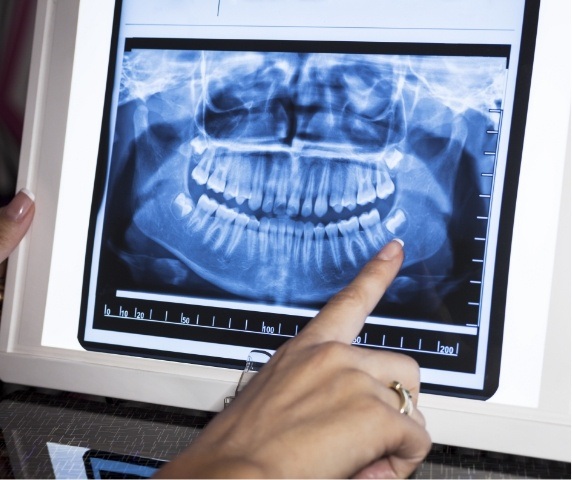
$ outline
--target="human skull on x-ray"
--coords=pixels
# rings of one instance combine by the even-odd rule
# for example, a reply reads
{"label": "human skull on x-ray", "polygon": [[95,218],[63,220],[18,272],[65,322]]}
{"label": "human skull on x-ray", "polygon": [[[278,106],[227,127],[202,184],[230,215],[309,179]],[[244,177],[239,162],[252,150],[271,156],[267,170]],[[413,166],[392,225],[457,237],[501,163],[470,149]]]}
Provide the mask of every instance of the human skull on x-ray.
{"label": "human skull on x-ray", "polygon": [[[479,188],[477,160],[488,140],[485,133],[492,120],[481,112],[500,103],[505,73],[504,59],[487,59],[488,63],[464,57],[448,57],[312,53],[134,50],[125,54],[118,121],[131,122],[132,127],[118,126],[133,137],[130,153],[135,174],[129,195],[135,218],[126,232],[121,257],[134,266],[133,275],[144,275],[140,268],[142,250],[160,276],[162,267],[176,284],[189,289],[205,280],[221,291],[260,301],[317,306],[343,287],[382,246],[396,237],[406,242],[404,268],[387,295],[388,301],[402,302],[421,291],[445,291],[454,285],[453,225],[464,212],[463,193]],[[173,259],[190,272],[173,275]],[[154,243],[173,258],[148,249]]]}

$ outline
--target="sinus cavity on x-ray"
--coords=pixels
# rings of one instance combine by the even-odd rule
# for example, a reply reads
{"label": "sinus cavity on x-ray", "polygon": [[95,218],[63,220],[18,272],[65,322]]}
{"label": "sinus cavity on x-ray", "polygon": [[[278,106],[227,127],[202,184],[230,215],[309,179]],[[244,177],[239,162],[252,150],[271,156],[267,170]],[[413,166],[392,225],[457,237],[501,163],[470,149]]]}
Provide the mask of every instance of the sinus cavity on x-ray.
{"label": "sinus cavity on x-ray", "polygon": [[[396,44],[355,42],[127,38],[116,73],[120,78],[108,122],[110,152],[100,157],[100,191],[94,195],[93,252],[89,252],[80,340],[85,348],[240,369],[250,348],[273,350],[297,333],[331,296],[343,288],[382,246],[397,237],[405,242],[405,261],[400,272],[355,342],[368,347],[401,350],[414,356],[424,369],[473,375],[478,369],[477,352],[483,325],[490,331],[484,274],[491,231],[489,217],[495,181],[510,59],[510,45]],[[460,386],[446,379],[446,389]]]}

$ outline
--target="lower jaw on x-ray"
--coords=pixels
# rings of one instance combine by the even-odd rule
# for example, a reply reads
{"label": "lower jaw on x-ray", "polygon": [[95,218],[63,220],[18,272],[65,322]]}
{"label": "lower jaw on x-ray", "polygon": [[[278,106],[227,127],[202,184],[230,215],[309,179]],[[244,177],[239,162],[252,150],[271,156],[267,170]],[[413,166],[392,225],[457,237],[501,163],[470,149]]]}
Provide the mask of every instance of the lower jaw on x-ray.
{"label": "lower jaw on x-ray", "polygon": [[388,242],[399,237],[405,244],[405,259],[402,270],[372,315],[402,321],[458,326],[478,325],[481,288],[488,215],[506,77],[506,56],[325,53],[258,51],[222,51],[195,47],[184,50],[135,48],[125,51],[102,229],[96,310],[109,311],[114,302],[104,295],[121,290],[195,298],[215,311],[218,301],[222,307],[241,305],[244,311],[315,311],[356,276],[365,263]]}

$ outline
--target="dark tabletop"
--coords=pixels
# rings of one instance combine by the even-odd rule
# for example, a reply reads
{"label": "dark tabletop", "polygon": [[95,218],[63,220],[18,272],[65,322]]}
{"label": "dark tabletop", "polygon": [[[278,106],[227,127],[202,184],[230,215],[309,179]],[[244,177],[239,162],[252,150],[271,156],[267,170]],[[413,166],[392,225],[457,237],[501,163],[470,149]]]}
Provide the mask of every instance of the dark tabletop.
{"label": "dark tabletop", "polygon": [[[212,414],[175,408],[94,397],[79,396],[71,393],[22,389],[6,395],[0,403],[0,478],[147,478],[158,468],[192,442],[211,418]],[[434,445],[428,457],[412,478],[571,478],[570,463],[557,462],[439,445]]]}

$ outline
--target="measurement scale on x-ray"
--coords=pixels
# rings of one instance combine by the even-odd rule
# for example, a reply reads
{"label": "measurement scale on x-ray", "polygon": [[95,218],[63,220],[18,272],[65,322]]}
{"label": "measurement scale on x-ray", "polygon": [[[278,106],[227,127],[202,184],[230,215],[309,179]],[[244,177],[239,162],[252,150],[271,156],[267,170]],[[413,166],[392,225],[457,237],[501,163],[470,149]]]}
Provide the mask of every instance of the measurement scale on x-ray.
{"label": "measurement scale on x-ray", "polygon": [[[196,305],[190,305],[125,298],[118,298],[106,304],[96,317],[95,323],[126,332],[135,331],[141,333],[142,324],[147,324],[150,333],[160,328],[162,335],[185,340],[197,340],[220,344],[227,343],[261,349],[274,350],[287,340],[297,335],[304,326],[310,321],[311,317]],[[399,325],[384,324],[382,319],[375,318],[374,322],[366,323],[359,335],[353,340],[354,344],[365,347],[398,351],[408,354],[421,361],[423,366],[437,368],[445,363],[453,362],[463,364],[464,351],[469,351],[468,344],[477,341],[477,328],[472,327],[435,325],[431,328],[414,328],[419,322],[409,322],[413,327],[407,327],[407,321],[393,322]]]}

